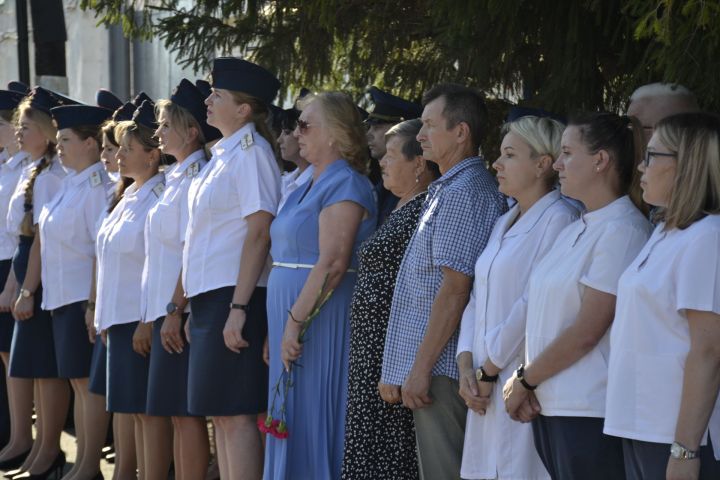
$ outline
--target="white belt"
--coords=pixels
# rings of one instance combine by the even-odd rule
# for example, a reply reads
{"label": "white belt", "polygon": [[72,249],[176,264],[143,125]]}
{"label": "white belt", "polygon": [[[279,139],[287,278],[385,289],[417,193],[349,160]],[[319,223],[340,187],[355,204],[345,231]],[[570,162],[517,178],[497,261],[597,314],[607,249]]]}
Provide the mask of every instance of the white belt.
{"label": "white belt", "polygon": [[[297,269],[301,268],[304,269],[312,269],[316,265],[306,264],[295,263],[277,262],[273,262],[272,265],[274,267],[279,267]],[[347,269],[346,272],[356,272],[356,269]]]}

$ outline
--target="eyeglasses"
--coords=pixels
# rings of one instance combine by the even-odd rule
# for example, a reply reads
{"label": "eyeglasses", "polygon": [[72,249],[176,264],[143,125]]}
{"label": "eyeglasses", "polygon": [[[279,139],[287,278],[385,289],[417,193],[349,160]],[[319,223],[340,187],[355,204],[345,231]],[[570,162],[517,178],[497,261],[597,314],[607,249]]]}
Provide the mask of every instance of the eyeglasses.
{"label": "eyeglasses", "polygon": [[648,150],[646,150],[645,156],[643,162],[644,167],[648,167],[650,163],[652,157],[669,157],[676,158],[677,154],[673,153],[669,153],[655,152]]}
{"label": "eyeglasses", "polygon": [[306,134],[308,129],[313,126],[315,126],[318,124],[312,124],[298,118],[297,123],[297,128],[300,134]]}

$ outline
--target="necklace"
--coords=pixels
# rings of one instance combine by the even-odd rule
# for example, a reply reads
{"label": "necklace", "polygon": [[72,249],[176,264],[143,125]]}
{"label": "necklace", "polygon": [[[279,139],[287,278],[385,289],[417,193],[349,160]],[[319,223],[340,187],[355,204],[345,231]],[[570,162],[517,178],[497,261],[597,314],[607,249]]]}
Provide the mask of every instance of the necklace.
{"label": "necklace", "polygon": [[412,196],[406,196],[409,198],[405,199],[400,199],[395,209],[393,210],[397,210],[403,206],[411,201],[418,196],[426,192],[428,190],[422,190],[418,192],[414,193],[417,188],[417,187],[412,190],[411,191],[408,195],[412,194]]}

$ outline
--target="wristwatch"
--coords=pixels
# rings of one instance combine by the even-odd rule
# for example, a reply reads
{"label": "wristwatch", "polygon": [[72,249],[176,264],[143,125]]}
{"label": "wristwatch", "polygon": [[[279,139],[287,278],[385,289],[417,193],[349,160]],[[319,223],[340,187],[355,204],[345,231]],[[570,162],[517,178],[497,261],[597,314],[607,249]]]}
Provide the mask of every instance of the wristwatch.
{"label": "wristwatch", "polygon": [[246,314],[249,310],[249,306],[245,304],[239,304],[231,303],[230,306],[231,309],[241,310],[245,312]]}
{"label": "wristwatch", "polygon": [[171,302],[167,304],[166,309],[167,315],[176,315],[180,312],[180,307],[176,304],[173,302]]}
{"label": "wristwatch", "polygon": [[496,383],[499,377],[499,374],[498,374],[491,376],[486,373],[482,365],[476,371],[476,377],[477,381],[491,383]]}
{"label": "wristwatch", "polygon": [[23,288],[21,288],[20,291],[20,296],[23,298],[29,298],[34,296],[34,293],[27,289]]}
{"label": "wristwatch", "polygon": [[681,444],[677,442],[673,442],[671,445],[670,452],[672,458],[683,460],[687,460],[694,459],[698,457],[698,451],[693,451],[688,449]]}
{"label": "wristwatch", "polygon": [[534,391],[537,387],[537,385],[531,385],[525,380],[524,375],[524,364],[521,364],[516,371],[516,376],[517,378],[523,386],[524,388],[530,391]]}

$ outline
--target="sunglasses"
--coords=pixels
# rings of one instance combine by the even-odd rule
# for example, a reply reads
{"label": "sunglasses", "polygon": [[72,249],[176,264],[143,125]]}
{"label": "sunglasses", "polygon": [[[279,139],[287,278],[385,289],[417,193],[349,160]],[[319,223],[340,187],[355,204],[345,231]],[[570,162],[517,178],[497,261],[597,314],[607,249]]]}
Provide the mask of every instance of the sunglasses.
{"label": "sunglasses", "polygon": [[648,167],[653,156],[654,157],[670,157],[674,158],[677,157],[677,154],[671,153],[667,153],[655,152],[647,150],[645,154],[645,156],[643,162],[644,167]]}
{"label": "sunglasses", "polygon": [[313,126],[315,126],[318,124],[313,124],[300,119],[298,119],[297,122],[297,128],[300,134],[306,134],[308,129]]}

